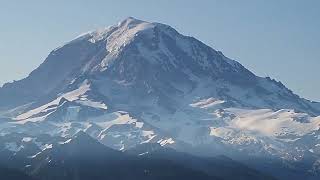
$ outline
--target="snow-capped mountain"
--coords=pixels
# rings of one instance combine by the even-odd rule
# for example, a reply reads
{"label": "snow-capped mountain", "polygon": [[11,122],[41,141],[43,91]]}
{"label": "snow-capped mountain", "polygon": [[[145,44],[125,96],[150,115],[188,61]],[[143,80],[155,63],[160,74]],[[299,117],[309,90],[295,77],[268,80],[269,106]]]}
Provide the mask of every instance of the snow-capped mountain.
{"label": "snow-capped mountain", "polygon": [[[201,152],[207,155],[224,153],[230,156],[240,155],[269,157],[292,162],[308,162],[309,170],[319,171],[320,151],[320,103],[310,101],[299,97],[281,83],[269,78],[258,77],[240,64],[192,37],[184,36],[168,25],[146,22],[129,17],[117,25],[83,34],[51,52],[44,62],[25,79],[6,84],[0,88],[0,134],[5,135],[16,132],[21,132],[35,136],[46,134],[56,137],[70,138],[80,131],[84,131],[104,144],[117,150],[126,150],[143,143],[157,143],[190,152]],[[8,148],[19,150],[11,144]]]}
{"label": "snow-capped mountain", "polygon": [[[4,85],[0,91],[2,108],[14,107],[33,103],[32,107],[36,107],[56,97],[61,93],[65,94],[70,90],[78,89],[73,98],[90,93],[100,101],[109,99],[112,103],[119,98],[113,91],[120,89],[125,92],[117,92],[122,96],[127,93],[129,98],[136,98],[131,94],[150,97],[150,101],[157,98],[157,103],[173,111],[177,110],[175,102],[189,94],[194,93],[204,96],[211,96],[225,101],[232,106],[279,109],[290,108],[315,115],[320,113],[319,105],[302,99],[295,95],[280,83],[267,78],[261,78],[256,76],[237,62],[229,59],[220,52],[212,49],[194,38],[181,35],[171,27],[163,24],[145,22],[131,18],[127,18],[116,26],[87,33],[60,47],[51,52],[47,59],[25,79]],[[111,90],[110,85],[116,86]],[[196,91],[205,91],[200,94]],[[97,107],[102,105],[96,102]],[[43,100],[43,96],[49,97]],[[129,99],[129,102],[136,99]]]}

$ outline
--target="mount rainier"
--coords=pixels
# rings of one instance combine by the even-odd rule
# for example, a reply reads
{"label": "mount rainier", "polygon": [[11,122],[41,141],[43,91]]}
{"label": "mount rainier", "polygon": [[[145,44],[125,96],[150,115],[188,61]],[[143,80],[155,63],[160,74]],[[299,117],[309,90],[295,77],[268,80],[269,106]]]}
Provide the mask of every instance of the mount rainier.
{"label": "mount rainier", "polygon": [[[163,24],[146,22],[130,17],[116,25],[83,34],[52,51],[42,64],[24,79],[3,85],[0,90],[0,148],[15,154],[27,149],[26,142],[33,144],[33,150],[28,150],[28,157],[35,157],[58,144],[70,143],[75,135],[82,131],[106,146],[121,151],[129,151],[139,145],[156,143],[161,146],[196,155],[207,156],[224,155],[272,174],[272,167],[276,164],[291,173],[293,177],[302,172],[303,176],[317,176],[320,172],[320,103],[301,98],[281,83],[272,79],[257,76],[240,64],[192,37],[182,35],[170,26]],[[269,167],[261,166],[265,162],[271,162]],[[261,158],[261,164],[253,160]]]}

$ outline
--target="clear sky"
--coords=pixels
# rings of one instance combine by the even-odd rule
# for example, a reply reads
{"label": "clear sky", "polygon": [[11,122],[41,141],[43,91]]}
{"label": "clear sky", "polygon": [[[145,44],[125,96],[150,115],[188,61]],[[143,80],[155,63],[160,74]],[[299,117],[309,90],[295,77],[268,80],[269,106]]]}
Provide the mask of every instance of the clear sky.
{"label": "clear sky", "polygon": [[269,76],[282,82],[300,96],[310,99],[320,101],[320,1],[316,0],[204,0],[160,0],[125,0],[116,0],[112,1],[104,0],[27,0],[0,0],[0,85],[6,82],[23,78],[43,62],[50,51],[75,37],[83,32],[115,24],[128,16],[132,16],[139,19],[150,21],[160,22],[171,25],[183,34],[193,36],[214,48],[221,51],[227,56],[238,61],[259,76]]}

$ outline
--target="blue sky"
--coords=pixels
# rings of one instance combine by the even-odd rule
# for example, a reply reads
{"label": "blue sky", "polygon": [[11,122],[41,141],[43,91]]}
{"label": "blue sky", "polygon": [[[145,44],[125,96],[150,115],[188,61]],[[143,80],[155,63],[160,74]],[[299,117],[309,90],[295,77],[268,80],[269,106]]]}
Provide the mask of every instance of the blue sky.
{"label": "blue sky", "polygon": [[303,1],[299,0],[244,0],[240,1],[236,0],[204,0],[200,1],[178,0],[163,0],[159,1],[153,0],[125,1],[119,0],[115,1],[101,0],[57,0],[53,1],[37,0],[24,1],[18,0],[0,0],[0,84],[25,77],[43,61],[50,51],[84,32],[98,28],[115,24],[128,16],[132,16],[143,20],[160,22],[171,25],[183,34],[193,36],[214,48],[221,51],[227,56],[238,61],[259,76],[269,76],[281,81],[296,93],[305,98],[320,101],[320,9],[320,1],[316,0]]}

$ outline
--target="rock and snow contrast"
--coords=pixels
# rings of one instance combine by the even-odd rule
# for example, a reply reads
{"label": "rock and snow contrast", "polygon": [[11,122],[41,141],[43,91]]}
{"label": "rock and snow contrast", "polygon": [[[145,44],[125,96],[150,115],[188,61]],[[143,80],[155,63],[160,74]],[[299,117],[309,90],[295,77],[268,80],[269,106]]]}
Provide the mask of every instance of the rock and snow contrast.
{"label": "rock and snow contrast", "polygon": [[[1,147],[16,154],[27,146],[23,143],[33,144],[33,148],[41,152],[51,147],[50,143],[62,144],[67,143],[82,130],[103,144],[114,149],[124,151],[141,144],[156,143],[181,151],[211,155],[223,154],[236,159],[243,160],[253,157],[276,159],[293,167],[300,163],[305,164],[306,173],[320,174],[320,103],[310,101],[299,97],[281,83],[270,78],[258,77],[236,61],[232,60],[193,37],[184,36],[168,25],[146,22],[129,17],[117,25],[83,34],[75,39],[52,51],[43,63],[25,79],[6,84],[0,88],[0,133],[5,140]],[[22,133],[26,136],[17,143],[17,133]],[[47,137],[38,142],[36,138],[47,135],[53,139]],[[4,137],[14,136],[10,141]]]}

